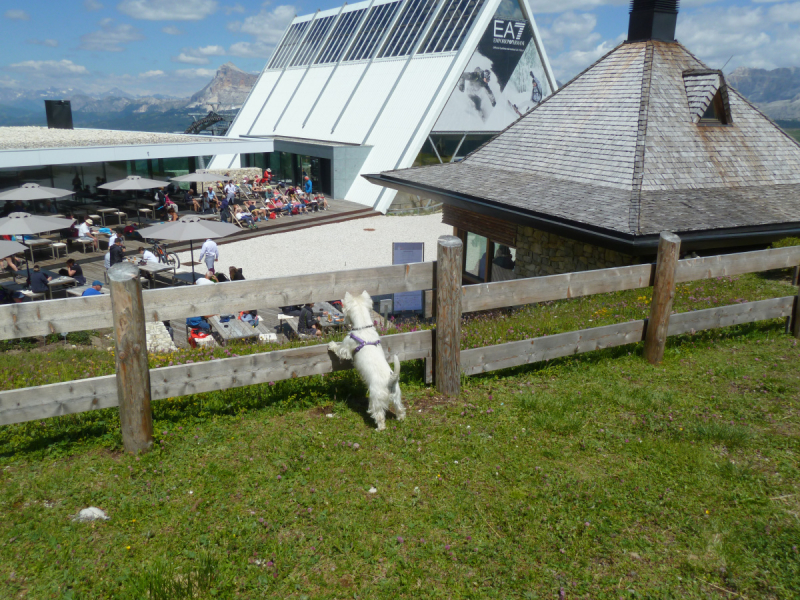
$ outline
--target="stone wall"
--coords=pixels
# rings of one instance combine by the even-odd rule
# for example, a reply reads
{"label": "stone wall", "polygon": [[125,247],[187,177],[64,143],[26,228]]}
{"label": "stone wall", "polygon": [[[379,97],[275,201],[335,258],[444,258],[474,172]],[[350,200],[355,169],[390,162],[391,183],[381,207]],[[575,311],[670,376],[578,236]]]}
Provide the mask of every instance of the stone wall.
{"label": "stone wall", "polygon": [[246,175],[251,180],[262,175],[262,171],[257,167],[249,167],[247,168],[215,169],[206,169],[205,172],[221,175],[220,182],[224,179],[223,175],[228,174],[237,182],[241,182]]}
{"label": "stone wall", "polygon": [[631,265],[641,262],[638,258],[601,247],[588,244],[528,227],[518,226],[517,230],[515,276],[522,278]]}

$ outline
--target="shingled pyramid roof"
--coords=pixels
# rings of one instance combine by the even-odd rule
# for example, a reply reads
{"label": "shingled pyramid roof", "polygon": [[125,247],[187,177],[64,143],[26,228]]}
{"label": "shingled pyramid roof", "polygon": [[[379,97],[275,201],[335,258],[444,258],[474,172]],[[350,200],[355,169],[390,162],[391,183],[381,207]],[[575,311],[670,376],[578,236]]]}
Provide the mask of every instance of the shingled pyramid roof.
{"label": "shingled pyramid roof", "polygon": [[607,234],[619,240],[631,240],[668,230],[679,233],[749,227],[798,221],[800,202],[800,146],[726,83],[722,72],[709,69],[678,42],[647,41],[621,44],[527,114],[460,162],[386,172],[369,178],[376,183],[417,194],[475,202]]}

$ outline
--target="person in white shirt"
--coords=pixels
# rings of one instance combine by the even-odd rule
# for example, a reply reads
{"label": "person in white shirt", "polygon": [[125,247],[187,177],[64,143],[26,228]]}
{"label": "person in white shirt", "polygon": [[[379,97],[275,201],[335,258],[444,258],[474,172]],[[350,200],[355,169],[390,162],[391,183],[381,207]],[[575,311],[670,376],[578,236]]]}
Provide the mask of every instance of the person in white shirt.
{"label": "person in white shirt", "polygon": [[93,240],[93,250],[95,251],[99,250],[99,243],[97,238],[92,231],[91,227],[93,224],[92,218],[87,218],[78,228],[78,238],[89,239]]}
{"label": "person in white shirt", "polygon": [[230,204],[233,204],[234,202],[236,191],[236,187],[232,181],[228,181],[228,182],[224,187],[224,191],[226,195],[226,198]]}
{"label": "person in white shirt", "polygon": [[204,278],[199,278],[195,281],[195,285],[208,285],[212,284],[217,283],[216,279],[212,271],[208,271]]}
{"label": "person in white shirt", "polygon": [[144,248],[145,247],[140,247],[140,261],[146,264],[154,264],[159,262],[157,256],[150,251]]}
{"label": "person in white shirt", "polygon": [[213,273],[215,272],[214,263],[218,261],[219,257],[219,253],[217,245],[213,240],[209,238],[205,242],[201,248],[201,253],[199,259],[200,261],[204,261],[209,272]]}

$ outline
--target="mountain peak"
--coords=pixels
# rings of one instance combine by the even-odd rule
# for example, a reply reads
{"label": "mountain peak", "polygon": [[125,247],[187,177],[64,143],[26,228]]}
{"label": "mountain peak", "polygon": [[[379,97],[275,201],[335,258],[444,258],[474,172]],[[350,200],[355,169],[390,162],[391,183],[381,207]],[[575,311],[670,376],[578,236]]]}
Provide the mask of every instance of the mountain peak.
{"label": "mountain peak", "polygon": [[219,67],[213,79],[201,90],[192,96],[188,108],[202,108],[206,110],[217,110],[237,108],[242,105],[259,75],[245,72],[228,61]]}

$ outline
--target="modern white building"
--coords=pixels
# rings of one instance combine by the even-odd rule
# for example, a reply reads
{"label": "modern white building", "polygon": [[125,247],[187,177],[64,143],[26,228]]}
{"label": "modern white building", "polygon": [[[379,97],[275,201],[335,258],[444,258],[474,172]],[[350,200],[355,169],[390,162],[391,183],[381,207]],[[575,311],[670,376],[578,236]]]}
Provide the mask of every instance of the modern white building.
{"label": "modern white building", "polygon": [[211,168],[270,167],[279,179],[298,183],[308,173],[318,190],[386,212],[391,206],[408,205],[414,199],[369,182],[358,175],[460,159],[515,121],[557,88],[528,0],[368,0],[294,18],[227,134],[235,138],[255,138],[272,143],[271,149],[257,153],[217,154]]}

